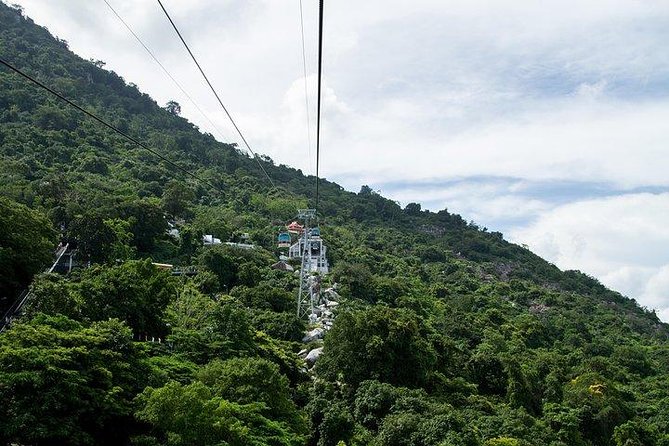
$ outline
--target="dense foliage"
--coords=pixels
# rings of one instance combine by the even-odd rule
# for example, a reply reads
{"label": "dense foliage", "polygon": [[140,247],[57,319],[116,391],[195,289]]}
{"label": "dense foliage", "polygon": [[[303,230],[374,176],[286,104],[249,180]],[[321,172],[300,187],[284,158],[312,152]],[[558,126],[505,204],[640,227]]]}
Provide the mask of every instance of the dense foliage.
{"label": "dense foliage", "polygon": [[[191,180],[4,69],[0,70],[0,292],[5,309],[28,283],[33,293],[22,317],[0,336],[0,444],[275,445],[445,446],[450,445],[669,445],[669,328],[653,313],[577,271],[563,272],[525,249],[447,211],[427,212],[414,203],[403,208],[365,186],[355,195],[328,181],[321,185],[321,227],[333,268],[322,287],[336,284],[340,299],[333,328],[321,342],[301,343],[307,323],[293,315],[297,277],[270,267],[276,259],[275,235],[284,223],[312,201],[313,178],[263,157],[262,164],[280,187],[270,188],[254,161],[229,144],[221,143],[178,116],[179,105],[171,101],[164,109],[97,61],[84,61],[15,8],[0,4],[0,55],[214,184],[216,189]],[[78,247],[79,268],[67,275],[37,274],[50,263],[57,235]],[[229,246],[201,246],[203,233],[235,242],[248,240],[257,247],[249,251]],[[196,269],[198,275],[174,277],[151,262],[163,262]],[[325,348],[314,369],[308,370],[298,351]]]}

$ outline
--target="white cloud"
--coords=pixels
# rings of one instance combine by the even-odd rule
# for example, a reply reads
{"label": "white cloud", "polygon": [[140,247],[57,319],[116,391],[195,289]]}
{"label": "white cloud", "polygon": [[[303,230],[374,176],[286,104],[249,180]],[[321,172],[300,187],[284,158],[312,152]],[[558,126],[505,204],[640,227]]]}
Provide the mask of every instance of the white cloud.
{"label": "white cloud", "polygon": [[603,79],[593,83],[582,83],[577,89],[576,94],[580,96],[584,97],[588,99],[596,99],[602,96],[607,86],[608,82],[604,79]]}
{"label": "white cloud", "polygon": [[[669,20],[669,4],[643,1],[550,1],[534,4],[519,0],[504,2],[481,0],[469,2],[426,0],[415,2],[370,0],[365,2],[343,1],[326,3],[325,74],[328,94],[346,107],[342,110],[331,107],[324,109],[322,172],[334,179],[348,175],[380,182],[397,177],[413,180],[484,175],[604,181],[626,185],[668,184],[661,166],[669,163],[669,153],[663,148],[668,136],[669,101],[639,102],[608,98],[622,77],[627,87],[642,91],[654,77],[669,72],[662,36]],[[255,150],[283,162],[308,170],[303,102],[299,85],[302,75],[298,5],[266,0],[188,1],[166,0],[166,4]],[[214,134],[213,130],[175,90],[102,2],[18,0],[39,23],[44,23],[82,55],[99,59],[163,103],[173,98],[182,102],[183,114]],[[110,0],[229,136],[234,134],[154,1]],[[304,2],[310,79],[315,71],[316,3]]]}
{"label": "white cloud", "polygon": [[[451,212],[460,214],[469,220],[473,220],[479,224],[485,226],[492,223],[500,223],[506,220],[523,221],[534,218],[541,213],[552,208],[551,204],[538,199],[514,194],[521,187],[522,181],[503,181],[492,179],[476,181],[462,181],[439,186],[423,186],[419,184],[399,187],[392,187],[381,191],[383,195],[398,201],[403,205],[413,202],[422,203],[425,207],[435,211],[447,208]],[[499,227],[491,227],[492,231]]]}
{"label": "white cloud", "polygon": [[597,277],[606,285],[636,299],[641,304],[658,310],[665,321],[669,321],[669,224],[669,193],[653,194],[643,193],[570,203],[545,213],[532,224],[515,230],[509,236],[518,243],[525,243],[535,252],[564,269],[578,269]]}

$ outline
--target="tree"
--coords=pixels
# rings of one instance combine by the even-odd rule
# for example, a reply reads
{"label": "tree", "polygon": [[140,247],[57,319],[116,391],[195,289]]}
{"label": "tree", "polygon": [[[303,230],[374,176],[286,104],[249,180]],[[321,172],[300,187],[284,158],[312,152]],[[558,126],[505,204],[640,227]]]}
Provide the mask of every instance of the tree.
{"label": "tree", "polygon": [[395,387],[386,383],[381,383],[375,380],[368,380],[361,383],[357,390],[355,395],[354,414],[357,421],[367,428],[376,431],[384,417],[390,414],[397,401],[404,395],[406,395],[416,396],[417,391],[412,395],[412,391],[408,389]]}
{"label": "tree", "polygon": [[266,406],[261,413],[266,417],[284,422],[296,433],[305,433],[306,429],[305,420],[290,397],[290,391],[287,378],[281,374],[277,365],[267,360],[260,358],[233,358],[225,361],[214,361],[205,366],[198,374],[198,379],[212,389],[215,395],[240,404],[262,403]]}
{"label": "tree", "polygon": [[188,284],[179,291],[175,300],[170,303],[166,312],[166,320],[173,329],[198,330],[203,330],[211,327],[212,323],[212,316],[216,308],[217,304],[214,300],[198,291],[192,284]]}
{"label": "tree", "polygon": [[407,215],[417,216],[420,215],[421,211],[421,205],[418,203],[410,203],[405,206],[404,211]]}
{"label": "tree", "polygon": [[104,263],[109,259],[112,251],[112,246],[116,239],[116,234],[113,228],[106,224],[102,216],[92,212],[77,217],[73,220],[68,229],[68,238],[77,243],[77,247],[82,259],[96,263]]}
{"label": "tree", "polygon": [[119,210],[120,217],[126,220],[130,223],[130,229],[133,235],[133,243],[140,252],[150,252],[155,246],[155,239],[161,236],[165,236],[168,226],[162,210],[157,199],[143,199],[141,200],[136,200],[122,204]]}
{"label": "tree", "polygon": [[357,263],[339,262],[333,270],[332,274],[337,283],[342,287],[342,293],[351,297],[364,300],[372,303],[376,301],[377,297],[375,291],[374,277],[371,272],[368,266],[362,263]]}
{"label": "tree", "polygon": [[210,271],[216,275],[218,279],[218,285],[217,290],[229,291],[237,283],[238,277],[238,260],[227,247],[212,246],[202,252],[199,257],[199,262],[206,270]]}
{"label": "tree", "polygon": [[289,341],[298,342],[303,338],[306,328],[306,324],[303,319],[298,317],[292,312],[283,312],[279,313],[272,311],[254,311],[252,319],[252,323],[255,328],[264,332],[270,336],[277,339]]}
{"label": "tree", "polygon": [[371,187],[367,185],[363,185],[360,190],[358,194],[361,195],[366,196],[370,196],[374,194],[374,193]]}
{"label": "tree", "polygon": [[173,100],[171,100],[166,103],[165,108],[168,112],[172,114],[177,116],[181,114],[181,107],[179,103]]}
{"label": "tree", "polygon": [[236,355],[253,353],[256,348],[250,322],[248,311],[233,300],[227,299],[217,302],[189,287],[180,293],[176,301],[169,306],[167,313],[167,320],[171,325],[171,332],[167,340],[173,345],[174,352],[196,363],[205,363],[215,358],[229,358]]}
{"label": "tree", "polygon": [[98,444],[122,444],[127,442],[128,432],[134,428],[131,416],[132,396],[142,388],[149,371],[140,352],[132,342],[132,335],[127,326],[116,320],[94,323],[89,328],[63,316],[51,317],[40,315],[25,323],[16,323],[0,337],[0,397],[4,403],[0,407],[0,436],[5,442],[21,444],[68,444],[75,445]]}
{"label": "tree", "polygon": [[43,313],[49,315],[63,315],[73,319],[81,319],[81,302],[78,295],[74,291],[71,283],[62,276],[58,274],[42,274],[37,276],[31,285],[32,298],[24,310],[28,316],[33,316],[39,313]]}
{"label": "tree", "polygon": [[183,216],[187,209],[192,205],[195,198],[195,195],[192,189],[186,186],[183,182],[177,181],[171,181],[165,188],[161,199],[162,203],[162,207],[167,214],[173,217]]}
{"label": "tree", "polygon": [[136,256],[136,248],[132,244],[133,236],[129,222],[118,218],[104,220],[104,224],[109,228],[110,228],[114,235],[114,240],[111,244],[109,251],[109,259],[115,261],[124,261],[132,259]]}
{"label": "tree", "polygon": [[236,287],[231,294],[247,307],[270,310],[277,312],[291,312],[294,308],[294,295],[289,291],[272,286],[268,283],[264,283],[254,287],[240,286]]}
{"label": "tree", "polygon": [[654,446],[658,443],[659,435],[657,431],[641,420],[632,420],[615,427],[613,437],[616,446]]}
{"label": "tree", "polygon": [[172,382],[158,389],[148,388],[137,398],[140,409],[135,413],[138,419],[152,426],[154,437],[167,439],[165,443],[175,446],[213,446],[218,445],[241,446],[255,445],[296,446],[303,444],[303,438],[290,432],[283,423],[271,420],[262,415],[263,405],[258,403],[248,404],[238,404],[217,396],[203,383],[197,381],[188,385]]}
{"label": "tree", "polygon": [[428,329],[412,310],[394,309],[376,306],[364,310],[339,314],[329,334],[325,339],[323,354],[316,366],[319,373],[330,379],[340,379],[355,386],[368,379],[376,379],[380,381],[402,386],[417,387],[424,384],[436,363],[436,353],[427,338]]}
{"label": "tree", "polygon": [[27,286],[31,280],[33,275],[44,269],[53,259],[53,249],[55,244],[56,234],[45,216],[20,204],[0,196],[0,298],[8,299],[4,305],[0,303],[0,309],[4,310],[22,287]]}
{"label": "tree", "polygon": [[262,267],[265,267],[274,261],[273,257],[268,257],[266,252],[259,250],[247,250],[225,245],[217,245],[204,248],[198,257],[198,263],[206,270],[213,272],[219,278],[219,285],[218,289],[228,293],[235,286],[240,285],[255,286],[260,280],[263,274]]}
{"label": "tree", "polygon": [[596,373],[590,372],[579,376],[570,381],[564,388],[564,403],[570,407],[580,409],[580,431],[584,438],[589,439],[596,444],[608,444],[614,432],[616,426],[628,420],[631,414],[628,405],[615,382],[606,379]]}
{"label": "tree", "polygon": [[175,294],[174,280],[168,272],[157,268],[148,260],[129,261],[120,265],[110,267],[96,266],[85,271],[75,289],[82,304],[82,316],[95,321],[117,318],[124,321],[138,334],[160,337],[165,337],[166,329],[163,317],[166,307]]}

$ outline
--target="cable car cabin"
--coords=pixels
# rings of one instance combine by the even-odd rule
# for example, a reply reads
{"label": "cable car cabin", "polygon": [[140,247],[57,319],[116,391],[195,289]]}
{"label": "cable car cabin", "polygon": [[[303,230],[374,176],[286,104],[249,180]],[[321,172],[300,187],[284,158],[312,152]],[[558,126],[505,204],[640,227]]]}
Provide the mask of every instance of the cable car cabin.
{"label": "cable car cabin", "polygon": [[304,229],[304,227],[296,222],[294,220],[293,222],[286,226],[287,230],[292,233],[297,233],[297,234],[301,233]]}
{"label": "cable car cabin", "polygon": [[290,247],[291,243],[291,237],[290,233],[286,232],[283,232],[278,234],[278,247],[281,248],[285,248]]}
{"label": "cable car cabin", "polygon": [[321,236],[320,229],[317,227],[310,229],[311,236],[315,237],[319,237]]}

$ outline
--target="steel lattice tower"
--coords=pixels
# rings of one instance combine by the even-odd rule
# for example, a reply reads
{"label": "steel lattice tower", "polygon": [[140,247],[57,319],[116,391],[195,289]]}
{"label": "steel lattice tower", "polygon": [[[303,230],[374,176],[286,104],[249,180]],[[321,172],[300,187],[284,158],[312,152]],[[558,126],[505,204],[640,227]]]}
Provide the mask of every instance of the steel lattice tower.
{"label": "steel lattice tower", "polygon": [[310,224],[312,219],[315,218],[316,213],[315,209],[302,209],[298,211],[298,218],[304,220],[303,238],[301,256],[300,284],[297,301],[297,316],[301,318],[312,314],[317,297],[314,292],[312,272],[311,239]]}

